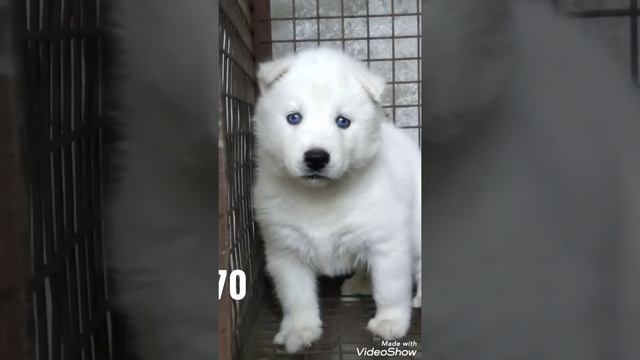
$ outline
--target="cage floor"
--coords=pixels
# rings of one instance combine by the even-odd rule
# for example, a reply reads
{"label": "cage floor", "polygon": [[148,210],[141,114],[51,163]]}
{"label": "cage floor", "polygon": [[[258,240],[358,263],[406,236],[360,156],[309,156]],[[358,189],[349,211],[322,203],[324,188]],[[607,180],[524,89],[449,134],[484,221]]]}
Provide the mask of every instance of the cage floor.
{"label": "cage floor", "polygon": [[358,348],[361,352],[363,348],[383,350],[392,348],[386,345],[382,345],[380,339],[375,339],[366,328],[367,321],[375,314],[375,305],[373,300],[370,296],[344,297],[339,296],[340,279],[335,280],[323,279],[320,284],[321,317],[323,321],[323,333],[321,338],[310,347],[296,354],[287,354],[282,347],[274,345],[272,342],[278,330],[281,317],[281,311],[278,304],[273,295],[272,289],[268,287],[264,293],[252,332],[246,337],[242,360],[265,360],[270,359],[327,360],[376,359],[421,359],[421,313],[420,309],[414,309],[412,313],[411,326],[407,336],[399,340],[399,346],[391,346],[403,350],[417,350],[417,354],[413,356],[387,356],[381,357],[358,355]]}

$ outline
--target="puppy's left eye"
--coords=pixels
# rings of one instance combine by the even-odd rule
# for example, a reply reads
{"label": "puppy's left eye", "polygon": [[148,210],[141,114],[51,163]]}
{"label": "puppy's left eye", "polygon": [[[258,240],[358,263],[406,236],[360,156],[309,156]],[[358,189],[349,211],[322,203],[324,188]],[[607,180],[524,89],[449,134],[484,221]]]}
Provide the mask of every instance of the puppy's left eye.
{"label": "puppy's left eye", "polygon": [[345,129],[349,127],[351,123],[351,121],[347,118],[342,116],[338,116],[336,119],[336,123],[339,128]]}

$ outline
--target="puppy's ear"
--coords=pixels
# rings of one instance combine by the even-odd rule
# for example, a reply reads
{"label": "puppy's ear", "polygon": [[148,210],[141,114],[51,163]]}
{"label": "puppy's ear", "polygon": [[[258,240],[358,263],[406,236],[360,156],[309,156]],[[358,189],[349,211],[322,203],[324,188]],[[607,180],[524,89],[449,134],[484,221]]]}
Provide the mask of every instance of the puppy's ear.
{"label": "puppy's ear", "polygon": [[363,65],[360,65],[354,73],[356,77],[363,87],[375,102],[381,103],[382,99],[382,95],[386,84],[386,80],[381,76],[371,71]]}
{"label": "puppy's ear", "polygon": [[259,88],[261,93],[265,91],[271,85],[288,71],[292,64],[292,56],[287,57],[262,63],[258,65],[257,76]]}

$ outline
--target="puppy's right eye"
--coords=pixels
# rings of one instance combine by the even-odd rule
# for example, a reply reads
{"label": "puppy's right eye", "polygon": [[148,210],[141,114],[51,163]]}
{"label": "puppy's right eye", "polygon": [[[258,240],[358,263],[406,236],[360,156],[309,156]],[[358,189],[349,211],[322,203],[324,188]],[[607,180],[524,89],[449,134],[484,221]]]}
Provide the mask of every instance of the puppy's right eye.
{"label": "puppy's right eye", "polygon": [[287,116],[287,120],[290,124],[295,125],[299,124],[302,120],[302,115],[299,113],[293,113],[288,115]]}

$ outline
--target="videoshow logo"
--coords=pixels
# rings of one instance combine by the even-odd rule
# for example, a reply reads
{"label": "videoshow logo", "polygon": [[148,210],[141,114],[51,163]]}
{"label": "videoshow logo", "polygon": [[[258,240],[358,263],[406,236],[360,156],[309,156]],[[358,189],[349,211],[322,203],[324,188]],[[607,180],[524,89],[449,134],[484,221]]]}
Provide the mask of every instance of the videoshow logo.
{"label": "videoshow logo", "polygon": [[400,343],[399,341],[389,341],[383,340],[379,346],[386,348],[366,347],[356,348],[356,352],[359,357],[364,357],[368,358],[373,357],[402,357],[411,358],[416,356],[418,352],[416,348],[419,344],[413,340]]}

